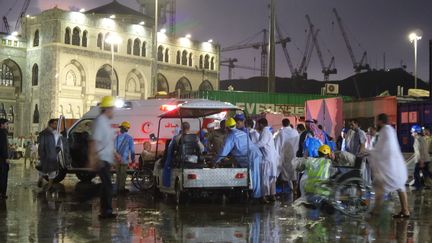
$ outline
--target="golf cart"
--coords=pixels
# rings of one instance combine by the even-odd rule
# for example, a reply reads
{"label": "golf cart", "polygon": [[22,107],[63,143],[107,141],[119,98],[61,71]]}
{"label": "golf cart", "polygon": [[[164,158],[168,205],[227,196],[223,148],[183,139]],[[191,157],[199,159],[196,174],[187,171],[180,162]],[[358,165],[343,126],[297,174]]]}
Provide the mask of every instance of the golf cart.
{"label": "golf cart", "polygon": [[[214,161],[216,154],[201,154],[198,147],[196,134],[185,134],[181,139],[174,149],[172,159],[169,166],[170,170],[169,186],[165,186],[163,182],[164,167],[169,150],[165,148],[165,156],[156,162],[154,172],[155,180],[157,189],[166,196],[174,194],[176,203],[178,204],[185,200],[187,195],[204,193],[219,191],[227,191],[234,192],[238,195],[247,195],[249,190],[249,172],[248,168],[236,168],[232,166],[227,166],[230,168],[212,168],[209,162]],[[199,127],[191,127],[191,130],[198,132],[201,128],[202,120],[207,117],[225,112],[234,112],[241,109],[231,104],[223,102],[206,100],[192,100],[178,105],[171,110],[159,116],[158,138],[161,130],[161,121],[168,119],[176,119],[182,121],[188,121],[191,125],[197,122],[192,123],[192,120],[198,120]]]}

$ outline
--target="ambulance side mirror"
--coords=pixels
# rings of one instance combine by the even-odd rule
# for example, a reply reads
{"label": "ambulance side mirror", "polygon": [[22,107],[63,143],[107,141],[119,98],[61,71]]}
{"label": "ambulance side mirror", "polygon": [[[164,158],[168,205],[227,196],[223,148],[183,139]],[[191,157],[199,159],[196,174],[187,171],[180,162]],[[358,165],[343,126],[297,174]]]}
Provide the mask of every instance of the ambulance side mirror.
{"label": "ambulance side mirror", "polygon": [[150,140],[154,142],[158,139],[157,138],[154,133],[153,133],[149,135]]}

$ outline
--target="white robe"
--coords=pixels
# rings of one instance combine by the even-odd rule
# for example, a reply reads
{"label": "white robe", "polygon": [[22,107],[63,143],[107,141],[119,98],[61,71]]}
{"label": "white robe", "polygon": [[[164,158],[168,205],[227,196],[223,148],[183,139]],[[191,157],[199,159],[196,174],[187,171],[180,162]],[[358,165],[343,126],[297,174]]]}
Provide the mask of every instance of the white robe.
{"label": "white robe", "polygon": [[261,133],[258,141],[256,144],[260,149],[263,155],[261,166],[262,191],[263,195],[274,195],[275,191],[274,184],[272,187],[272,183],[276,181],[277,177],[278,157],[275,147],[273,137],[269,127],[265,127]]}
{"label": "white robe", "polygon": [[249,135],[252,142],[256,144],[257,143],[258,143],[260,135],[258,131],[254,129],[250,129],[249,131]]}
{"label": "white robe", "polygon": [[374,182],[382,185],[386,193],[387,193],[399,190],[405,191],[405,184],[408,178],[408,173],[404,158],[401,152],[395,130],[390,125],[386,125],[380,129],[378,138],[374,148],[370,152],[370,156],[369,156]]}
{"label": "white robe", "polygon": [[279,131],[275,136],[275,146],[278,156],[279,154],[278,170],[277,175],[281,175],[281,179],[285,181],[292,181],[297,180],[297,175],[295,166],[293,165],[293,161],[296,156],[296,152],[298,151],[299,143],[299,136],[298,132],[290,127],[283,127]]}

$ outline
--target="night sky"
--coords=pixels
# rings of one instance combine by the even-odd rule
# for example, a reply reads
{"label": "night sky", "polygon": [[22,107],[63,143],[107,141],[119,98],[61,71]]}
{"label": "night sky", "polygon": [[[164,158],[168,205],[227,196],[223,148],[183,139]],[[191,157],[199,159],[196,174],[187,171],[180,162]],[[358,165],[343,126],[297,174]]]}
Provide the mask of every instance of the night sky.
{"label": "night sky", "polygon": [[[352,64],[334,16],[331,10],[335,6],[343,20],[357,59],[360,59],[363,50],[368,51],[368,62],[374,68],[383,69],[383,53],[386,52],[387,68],[401,67],[401,62],[406,65],[408,72],[413,72],[413,47],[407,37],[410,32],[417,29],[422,32],[423,38],[419,43],[419,78],[428,79],[428,40],[432,38],[432,0],[364,0],[360,1],[348,0],[277,0],[277,14],[282,29],[293,41],[287,45],[295,66],[299,65],[306,40],[306,35],[305,31],[308,27],[304,15],[309,14],[316,27],[321,29],[319,39],[326,64],[331,56],[327,50],[331,51],[336,59],[336,64],[339,74],[330,79],[343,79],[353,73]],[[180,36],[190,32],[194,39],[205,41],[211,38],[223,46],[227,46],[238,43],[253,35],[267,26],[267,19],[268,13],[267,6],[268,0],[177,0],[177,32]],[[90,9],[109,2],[111,0],[76,0],[72,1],[60,0],[33,0],[28,11],[29,14],[35,14],[45,9],[56,6],[65,9]],[[221,58],[235,57],[239,59],[239,65],[260,67],[260,50],[249,49],[242,51],[223,53]],[[277,47],[276,68],[277,76],[289,76],[289,71],[281,49]],[[322,80],[321,68],[315,51],[309,69],[309,77]],[[259,74],[258,72],[237,69],[234,73],[234,78],[245,78]],[[8,0],[1,0],[0,14],[4,14],[8,8],[14,6],[14,1]],[[14,22],[22,5],[23,0],[19,0],[15,7],[16,11],[11,12],[8,17],[10,22]],[[138,5],[135,0],[117,0],[123,4],[137,9]],[[222,80],[227,78],[227,68],[222,68]],[[254,40],[259,41],[263,37],[259,37]]]}

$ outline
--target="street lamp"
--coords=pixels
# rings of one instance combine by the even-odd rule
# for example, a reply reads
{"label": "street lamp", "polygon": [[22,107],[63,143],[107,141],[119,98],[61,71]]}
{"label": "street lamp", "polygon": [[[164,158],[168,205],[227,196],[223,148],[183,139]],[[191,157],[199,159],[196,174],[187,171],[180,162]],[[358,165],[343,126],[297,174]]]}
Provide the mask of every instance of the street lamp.
{"label": "street lamp", "polygon": [[416,35],[418,34],[414,32],[409,35],[409,39],[411,43],[414,43],[414,88],[417,89],[417,44],[418,40],[421,40],[422,36]]}
{"label": "street lamp", "polygon": [[[111,46],[111,52],[112,56],[111,65],[111,78],[112,82],[115,78],[114,71],[114,45],[119,45],[122,41],[121,37],[117,35],[113,34],[109,34],[105,41],[107,43]],[[118,96],[119,96],[119,82],[117,78],[116,80],[116,91],[113,90],[113,95]]]}
{"label": "street lamp", "polygon": [[[157,61],[158,43],[158,32],[159,24],[158,26],[159,16],[159,0],[154,0],[155,7],[154,12],[154,22],[152,44],[152,73],[152,90],[153,95],[156,95],[157,91],[158,75],[158,65]],[[165,34],[166,30],[165,29],[161,29],[161,34]]]}

